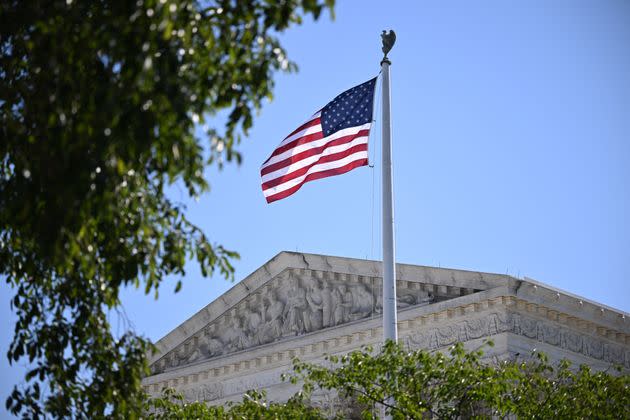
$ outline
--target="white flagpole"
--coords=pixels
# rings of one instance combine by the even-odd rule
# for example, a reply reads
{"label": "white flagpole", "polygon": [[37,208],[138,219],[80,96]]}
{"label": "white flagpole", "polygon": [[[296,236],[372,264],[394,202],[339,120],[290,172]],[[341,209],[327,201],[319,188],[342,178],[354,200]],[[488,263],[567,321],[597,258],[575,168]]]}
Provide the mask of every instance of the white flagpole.
{"label": "white flagpole", "polygon": [[382,185],[382,218],[383,262],[383,341],[391,340],[397,343],[397,321],[396,298],[394,227],[392,161],[390,105],[390,79],[389,68],[391,63],[386,55],[393,45],[395,40],[395,34],[391,29],[388,35],[384,30],[382,34],[384,56],[381,62],[382,76]]}

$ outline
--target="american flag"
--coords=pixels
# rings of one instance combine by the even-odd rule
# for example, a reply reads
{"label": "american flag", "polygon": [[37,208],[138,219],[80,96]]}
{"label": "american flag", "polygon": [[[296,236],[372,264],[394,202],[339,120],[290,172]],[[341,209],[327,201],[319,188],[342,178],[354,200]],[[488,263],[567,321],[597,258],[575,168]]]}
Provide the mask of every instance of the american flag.
{"label": "american flag", "polygon": [[368,137],[372,121],[374,93],[376,77],[340,94],[303,124],[285,138],[261,167],[262,187],[263,193],[268,203],[288,197],[297,191],[306,182],[347,172],[357,167],[368,165]]}

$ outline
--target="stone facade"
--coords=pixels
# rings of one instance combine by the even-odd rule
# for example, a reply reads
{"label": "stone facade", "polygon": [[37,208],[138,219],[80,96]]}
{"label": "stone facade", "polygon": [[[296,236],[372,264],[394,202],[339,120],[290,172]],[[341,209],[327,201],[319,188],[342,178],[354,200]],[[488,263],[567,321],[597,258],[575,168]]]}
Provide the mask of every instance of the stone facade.
{"label": "stone facade", "polygon": [[[148,393],[157,394],[164,387],[172,387],[183,393],[187,399],[220,403],[239,399],[248,389],[266,389],[270,399],[280,400],[288,398],[297,388],[281,380],[281,374],[290,371],[293,357],[317,363],[327,354],[342,354],[365,345],[378,345],[382,339],[382,287],[379,262],[308,254],[282,252],[156,343],[159,352],[150,356],[151,375],[142,381]],[[616,363],[630,372],[630,324],[625,313],[547,286],[530,279],[523,280],[503,275],[399,264],[396,272],[397,284],[399,340],[411,348],[442,349],[458,341],[474,348],[490,337],[495,343],[487,356],[516,357],[529,355],[534,348],[544,351],[556,360],[563,358],[602,369]]]}

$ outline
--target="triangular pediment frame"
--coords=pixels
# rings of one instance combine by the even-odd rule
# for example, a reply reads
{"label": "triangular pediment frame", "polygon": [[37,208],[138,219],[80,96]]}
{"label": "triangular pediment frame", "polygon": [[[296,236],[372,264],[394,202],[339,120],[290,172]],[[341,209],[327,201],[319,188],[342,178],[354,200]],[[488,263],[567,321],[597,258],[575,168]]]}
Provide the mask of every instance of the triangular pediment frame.
{"label": "triangular pediment frame", "polygon": [[[218,298],[202,309],[155,344],[159,350],[148,359],[153,374],[161,373],[205,360],[288,339],[349,323],[380,316],[382,304],[381,262],[292,252],[281,252]],[[496,274],[402,264],[397,264],[397,286],[398,310],[435,303],[507,284],[509,277]]]}

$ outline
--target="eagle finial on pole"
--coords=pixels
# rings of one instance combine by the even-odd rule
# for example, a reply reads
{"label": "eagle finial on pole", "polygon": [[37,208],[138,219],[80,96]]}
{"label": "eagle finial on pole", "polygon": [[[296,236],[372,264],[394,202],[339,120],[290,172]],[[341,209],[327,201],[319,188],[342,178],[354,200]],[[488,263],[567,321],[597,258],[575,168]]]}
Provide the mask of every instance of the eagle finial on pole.
{"label": "eagle finial on pole", "polygon": [[383,47],[382,45],[382,50],[384,54],[383,60],[387,60],[387,55],[392,48],[396,40],[396,35],[394,31],[390,30],[388,34],[386,30],[383,30],[381,35],[382,41]]}

